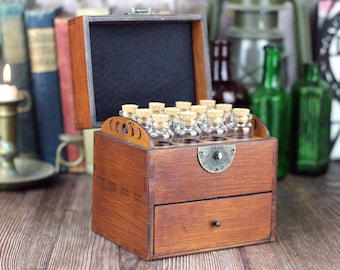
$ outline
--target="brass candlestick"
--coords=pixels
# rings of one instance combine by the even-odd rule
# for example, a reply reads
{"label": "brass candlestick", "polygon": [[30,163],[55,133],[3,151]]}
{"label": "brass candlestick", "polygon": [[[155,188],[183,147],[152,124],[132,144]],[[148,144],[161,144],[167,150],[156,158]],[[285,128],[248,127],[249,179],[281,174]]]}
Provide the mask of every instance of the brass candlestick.
{"label": "brass candlestick", "polygon": [[17,116],[18,104],[22,101],[22,97],[20,97],[16,100],[10,101],[0,101],[0,182],[5,179],[16,175],[14,163],[14,159],[18,152],[17,143]]}
{"label": "brass candlestick", "polygon": [[54,174],[54,166],[51,164],[34,159],[22,158],[18,158],[17,133],[17,125],[18,105],[23,99],[20,95],[17,100],[4,101],[0,101],[0,189],[5,189],[20,188],[28,186],[46,178]]}

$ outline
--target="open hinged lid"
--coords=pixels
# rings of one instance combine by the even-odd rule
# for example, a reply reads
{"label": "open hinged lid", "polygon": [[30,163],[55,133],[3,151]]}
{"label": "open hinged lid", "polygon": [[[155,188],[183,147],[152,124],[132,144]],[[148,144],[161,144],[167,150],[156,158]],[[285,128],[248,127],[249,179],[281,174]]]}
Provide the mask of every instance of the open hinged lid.
{"label": "open hinged lid", "polygon": [[191,15],[156,15],[95,16],[86,16],[74,18],[69,21],[69,30],[75,110],[76,127],[80,129],[100,127],[104,121],[110,117],[118,114],[122,104],[131,103],[137,104],[141,107],[147,107],[149,101],[158,101],[166,103],[166,106],[174,106],[176,100],[186,100],[197,104],[200,99],[210,98],[211,88],[211,80],[207,30],[205,16],[197,14]]}

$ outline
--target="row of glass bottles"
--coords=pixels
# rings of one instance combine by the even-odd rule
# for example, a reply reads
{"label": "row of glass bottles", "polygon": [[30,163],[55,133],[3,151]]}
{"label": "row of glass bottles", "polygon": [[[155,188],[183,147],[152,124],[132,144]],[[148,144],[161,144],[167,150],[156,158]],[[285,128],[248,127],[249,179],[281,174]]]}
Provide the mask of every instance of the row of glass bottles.
{"label": "row of glass bottles", "polygon": [[165,104],[160,102],[149,102],[149,108],[138,108],[138,104],[126,104],[122,105],[122,109],[120,115],[134,120],[141,125],[144,129],[148,131],[155,145],[171,145],[173,142],[178,143],[197,143],[202,140],[209,141],[220,141],[225,140],[229,137],[236,138],[251,138],[254,134],[254,129],[251,122],[252,116],[249,109],[245,108],[232,108],[232,104],[216,104],[216,100],[201,100],[199,105],[192,105],[192,103],[187,101],[176,101],[175,107],[165,107]]}

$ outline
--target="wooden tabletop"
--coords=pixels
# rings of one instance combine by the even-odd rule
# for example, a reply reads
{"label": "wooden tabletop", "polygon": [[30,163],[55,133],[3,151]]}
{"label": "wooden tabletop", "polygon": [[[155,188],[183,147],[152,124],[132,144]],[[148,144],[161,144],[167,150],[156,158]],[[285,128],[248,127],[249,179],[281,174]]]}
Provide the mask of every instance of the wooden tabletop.
{"label": "wooden tabletop", "polygon": [[216,251],[153,261],[144,261],[91,231],[91,176],[84,174],[60,174],[52,178],[50,183],[27,190],[15,191],[0,191],[0,269],[100,269],[196,269],[262,269],[299,269],[308,270],[312,269],[331,270],[340,269],[340,163],[332,162],[330,166],[328,173],[317,177],[306,177],[290,175],[278,182],[277,226],[277,240],[272,243]]}

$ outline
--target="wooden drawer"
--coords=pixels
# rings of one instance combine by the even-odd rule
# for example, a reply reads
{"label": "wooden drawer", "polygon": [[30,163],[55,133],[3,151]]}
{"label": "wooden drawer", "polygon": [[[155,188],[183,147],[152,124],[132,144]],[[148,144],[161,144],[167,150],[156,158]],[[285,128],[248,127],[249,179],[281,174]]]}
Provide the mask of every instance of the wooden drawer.
{"label": "wooden drawer", "polygon": [[273,182],[276,177],[275,163],[276,149],[277,146],[276,139],[269,138],[265,140],[261,139],[256,140],[238,141],[226,140],[222,146],[234,146],[236,154],[229,167],[224,171],[220,173],[209,173],[201,166],[197,158],[199,149],[199,145],[174,148],[149,151],[150,183],[149,187],[153,195],[154,204],[158,205],[200,200],[221,197],[229,197],[233,196],[269,192],[273,189]]}
{"label": "wooden drawer", "polygon": [[[155,207],[154,227],[154,255],[160,255],[198,251],[203,251],[222,248],[239,246],[254,243],[267,242],[271,239],[272,215],[272,192],[260,194],[227,198],[199,201],[177,204],[163,205]],[[213,223],[220,222],[219,228]]]}

